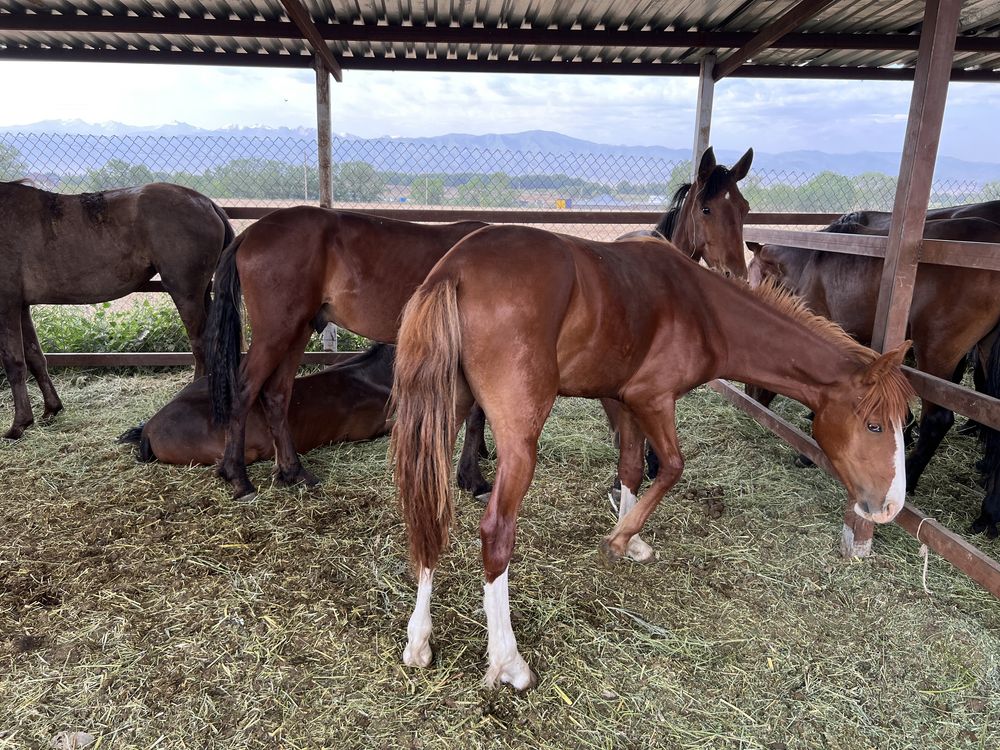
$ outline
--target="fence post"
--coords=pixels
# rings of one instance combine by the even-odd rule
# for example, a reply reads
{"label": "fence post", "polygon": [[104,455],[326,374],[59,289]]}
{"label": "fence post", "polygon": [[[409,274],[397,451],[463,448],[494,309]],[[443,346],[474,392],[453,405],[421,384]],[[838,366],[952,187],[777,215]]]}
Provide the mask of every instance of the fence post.
{"label": "fence post", "polygon": [[[330,72],[320,57],[316,57],[317,136],[320,207],[328,208],[332,207],[332,144],[330,94]],[[337,351],[337,326],[329,322],[321,335],[323,349],[327,351]]]}
{"label": "fence post", "polygon": [[702,59],[700,66],[698,92],[692,161],[692,182],[696,179],[698,166],[702,155],[709,145],[715,81],[713,76],[716,60],[716,55],[707,55]]}

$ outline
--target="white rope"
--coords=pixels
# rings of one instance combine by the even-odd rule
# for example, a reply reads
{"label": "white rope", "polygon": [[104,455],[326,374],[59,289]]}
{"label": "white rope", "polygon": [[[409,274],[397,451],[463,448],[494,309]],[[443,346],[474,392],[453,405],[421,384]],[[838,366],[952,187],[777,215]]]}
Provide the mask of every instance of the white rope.
{"label": "white rope", "polygon": [[[932,594],[927,585],[927,577],[929,558],[929,548],[926,543],[922,543],[919,549],[919,553],[923,558],[923,562],[922,583],[924,591],[928,595]],[[920,532],[924,522],[932,519],[926,516],[920,520],[916,533],[916,539],[920,543]]]}

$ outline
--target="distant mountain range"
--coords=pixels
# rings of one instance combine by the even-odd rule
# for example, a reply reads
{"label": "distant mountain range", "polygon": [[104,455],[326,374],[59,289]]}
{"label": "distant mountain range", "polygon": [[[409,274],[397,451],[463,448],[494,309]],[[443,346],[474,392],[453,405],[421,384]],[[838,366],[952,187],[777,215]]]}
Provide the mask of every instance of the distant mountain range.
{"label": "distant mountain range", "polygon": [[[200,171],[236,158],[273,158],[295,163],[314,160],[315,129],[300,127],[234,126],[206,130],[179,121],[156,126],[132,126],[114,122],[94,124],[78,120],[48,120],[25,125],[0,127],[0,142],[17,148],[33,161],[46,160],[45,171],[68,172],[100,167],[108,158],[119,158],[158,169]],[[688,148],[600,144],[540,129],[518,133],[477,135],[459,134],[414,138],[383,137],[368,139],[345,133],[335,135],[334,148],[337,160],[364,160],[381,170],[419,173],[430,172],[478,172],[501,170],[511,174],[560,173],[600,180],[600,162],[609,161],[622,170],[621,179],[643,179],[645,161],[679,162],[691,158]],[[778,153],[755,153],[753,168],[764,172],[803,176],[829,171],[848,176],[877,172],[894,176],[898,171],[900,154],[888,152],[860,152],[838,155],[811,149]],[[934,181],[973,181],[981,183],[1000,179],[1000,164],[966,161],[942,155],[938,160]],[[71,139],[46,139],[42,155],[39,140],[44,135],[101,136],[84,151]],[[484,157],[483,152],[518,152],[532,157],[508,162]],[[741,156],[741,151],[720,149],[716,151],[721,162],[730,164]],[[257,139],[282,142],[282,147],[269,149]],[[225,146],[214,138],[231,142]],[[182,139],[183,149],[177,141],[165,139]]]}

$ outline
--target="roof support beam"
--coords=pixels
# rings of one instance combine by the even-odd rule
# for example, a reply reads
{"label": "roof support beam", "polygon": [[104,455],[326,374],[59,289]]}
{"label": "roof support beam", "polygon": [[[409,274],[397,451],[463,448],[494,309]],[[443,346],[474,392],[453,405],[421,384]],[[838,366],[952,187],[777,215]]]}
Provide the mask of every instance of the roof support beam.
{"label": "roof support beam", "polygon": [[342,70],[313,21],[309,13],[299,0],[280,0],[290,19],[299,29],[310,45],[316,57],[334,77],[338,82],[342,81]]}
{"label": "roof support beam", "polygon": [[833,3],[835,0],[801,0],[780,16],[764,26],[752,39],[723,60],[715,67],[714,80],[718,81],[732,73],[745,62],[780,38],[792,31]]}
{"label": "roof support beam", "polygon": [[[606,63],[588,62],[456,59],[438,58],[380,58],[347,56],[340,59],[341,69],[458,72],[522,73],[639,76],[698,76],[700,65],[693,63]],[[231,52],[164,51],[131,49],[43,47],[8,47],[0,49],[0,60],[15,60],[171,64],[312,69],[315,65],[313,56],[305,54],[266,54]],[[743,65],[733,76],[744,78],[817,79],[830,80],[914,80],[914,68],[841,67],[837,66],[775,66]],[[951,81],[1000,81],[1000,70],[964,70],[955,68],[951,73]]]}
{"label": "roof support beam", "polygon": [[714,55],[708,55],[700,62],[700,68],[693,152],[692,153],[692,183],[694,183],[701,157],[710,144],[710,135],[714,96],[714,88],[715,82],[713,76],[716,59]]}
{"label": "roof support beam", "polygon": [[[734,32],[587,30],[512,28],[496,29],[423,26],[382,26],[351,24],[318,23],[313,25],[325,41],[364,41],[386,43],[494,44],[515,45],[628,47],[654,49],[731,49],[744,47],[756,36],[752,33]],[[89,15],[63,15],[39,12],[31,14],[0,14],[0,30],[109,34],[143,34],[271,39],[301,39],[303,34],[292,21],[255,21],[223,19]],[[919,36],[915,34],[838,34],[802,33],[785,35],[769,43],[772,49],[801,49],[913,51],[918,50]],[[1000,37],[963,36],[957,40],[956,52],[1000,52]]]}

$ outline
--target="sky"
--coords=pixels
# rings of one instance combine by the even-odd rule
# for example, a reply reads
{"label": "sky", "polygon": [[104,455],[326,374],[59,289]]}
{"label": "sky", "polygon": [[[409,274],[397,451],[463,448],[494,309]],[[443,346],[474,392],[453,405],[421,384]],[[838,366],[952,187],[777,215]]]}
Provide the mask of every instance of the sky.
{"label": "sky", "polygon": [[[363,137],[503,133],[545,129],[600,143],[689,147],[693,138],[696,79],[675,77],[577,76],[366,72],[346,70],[343,83],[331,83],[333,130]],[[246,125],[315,127],[314,73],[307,70],[213,68],[197,66],[14,62],[3,62],[5,103],[0,113],[0,127],[53,119],[79,119],[91,122],[115,121],[131,125],[154,125],[177,121],[204,128]],[[750,145],[760,152],[818,150],[833,153],[901,150],[912,84],[899,82],[807,81],[730,78],[716,85],[711,141],[717,149],[745,150]],[[952,83],[939,154],[970,160],[1000,162],[995,126],[1000,119],[1000,86],[987,83]]]}

